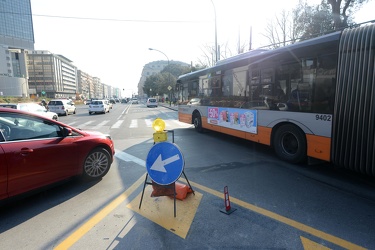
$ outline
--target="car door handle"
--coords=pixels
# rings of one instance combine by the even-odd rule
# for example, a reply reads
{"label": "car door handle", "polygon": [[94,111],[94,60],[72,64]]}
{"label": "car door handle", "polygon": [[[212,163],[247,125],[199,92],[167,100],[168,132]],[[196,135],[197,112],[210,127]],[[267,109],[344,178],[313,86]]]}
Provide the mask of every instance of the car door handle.
{"label": "car door handle", "polygon": [[27,148],[22,148],[20,154],[24,156],[28,154],[33,152],[33,149]]}

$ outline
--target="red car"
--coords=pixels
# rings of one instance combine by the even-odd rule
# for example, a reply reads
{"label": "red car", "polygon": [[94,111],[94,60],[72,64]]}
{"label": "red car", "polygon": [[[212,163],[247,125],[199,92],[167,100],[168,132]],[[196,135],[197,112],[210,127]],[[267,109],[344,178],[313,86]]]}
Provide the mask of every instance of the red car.
{"label": "red car", "polygon": [[114,152],[114,145],[109,135],[105,135],[98,132],[92,132],[82,131],[51,119],[17,110],[6,108],[0,108],[0,201],[22,194],[42,188],[69,178],[75,176],[81,176],[87,179],[96,179],[101,178],[107,174],[113,161]]}

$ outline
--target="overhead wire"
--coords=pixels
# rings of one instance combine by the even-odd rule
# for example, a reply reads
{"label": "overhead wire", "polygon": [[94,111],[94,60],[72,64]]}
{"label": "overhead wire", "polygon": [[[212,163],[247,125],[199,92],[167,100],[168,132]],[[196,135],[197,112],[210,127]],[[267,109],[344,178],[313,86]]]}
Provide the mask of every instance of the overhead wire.
{"label": "overhead wire", "polygon": [[[32,14],[32,16],[41,17],[55,18],[70,19],[86,20],[99,21],[105,21],[126,22],[136,22],[151,23],[149,22],[158,23],[197,23],[208,22],[210,21],[200,20],[196,21],[186,20],[152,20],[132,19],[124,19],[104,18],[87,17],[67,16],[57,16],[53,15],[37,14]],[[18,12],[8,12],[0,11],[0,13],[8,14],[21,15],[30,16],[30,14]]]}

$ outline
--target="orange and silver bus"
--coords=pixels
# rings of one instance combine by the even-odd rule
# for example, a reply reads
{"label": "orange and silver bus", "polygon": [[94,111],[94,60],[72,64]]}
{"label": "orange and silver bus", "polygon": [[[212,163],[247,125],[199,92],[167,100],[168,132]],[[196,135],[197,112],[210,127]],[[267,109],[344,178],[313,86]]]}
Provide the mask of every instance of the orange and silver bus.
{"label": "orange and silver bus", "polygon": [[375,175],[375,24],[369,24],[360,27],[350,28],[319,37],[272,50],[253,50],[218,62],[215,66],[183,75],[178,78],[176,87],[180,103],[178,111],[180,121],[193,124],[197,131],[212,130],[270,146],[274,148],[276,154],[283,160],[293,163],[300,163],[309,160],[321,160],[371,176]]}

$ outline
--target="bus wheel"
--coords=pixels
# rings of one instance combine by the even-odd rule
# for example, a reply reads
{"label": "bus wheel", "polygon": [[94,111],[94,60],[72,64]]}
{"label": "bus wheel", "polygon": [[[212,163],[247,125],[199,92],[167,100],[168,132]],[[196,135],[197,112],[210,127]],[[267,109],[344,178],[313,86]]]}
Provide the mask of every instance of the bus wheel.
{"label": "bus wheel", "polygon": [[202,126],[202,121],[201,117],[199,113],[197,113],[193,115],[193,122],[195,129],[197,132],[202,133],[204,130]]}
{"label": "bus wheel", "polygon": [[273,143],[276,154],[283,160],[292,163],[299,163],[303,162],[306,158],[307,152],[307,146],[306,139],[305,135],[302,130],[295,126],[290,124],[282,126],[276,130],[274,137],[274,143]]}

